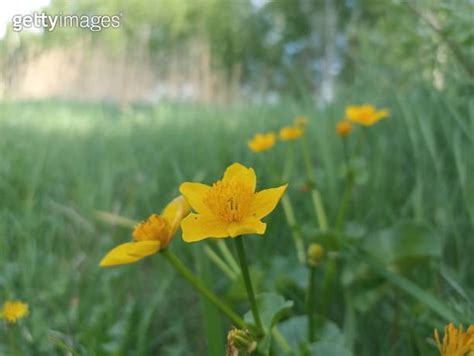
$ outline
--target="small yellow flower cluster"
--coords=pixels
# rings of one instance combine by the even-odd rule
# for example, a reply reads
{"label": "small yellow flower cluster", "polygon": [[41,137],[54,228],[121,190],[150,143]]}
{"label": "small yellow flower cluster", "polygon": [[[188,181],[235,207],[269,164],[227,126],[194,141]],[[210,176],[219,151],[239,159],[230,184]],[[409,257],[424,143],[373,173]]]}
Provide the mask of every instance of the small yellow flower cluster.
{"label": "small yellow flower cluster", "polygon": [[14,324],[19,320],[27,316],[29,312],[29,305],[20,301],[6,301],[3,305],[2,309],[0,311],[0,317],[4,319],[7,323]]}
{"label": "small yellow flower cluster", "polygon": [[[304,133],[306,127],[308,123],[307,117],[303,116],[296,116],[293,121],[293,125],[281,128],[279,132],[279,139],[282,141],[288,141],[295,140],[301,137]],[[271,149],[275,144],[277,139],[277,135],[273,132],[266,133],[257,133],[252,139],[248,141],[248,146],[251,151],[258,153]]]}
{"label": "small yellow flower cluster", "polygon": [[435,329],[434,334],[436,343],[440,352],[442,356],[474,356],[474,324],[471,324],[465,333],[463,330],[462,324],[458,329],[452,324],[454,323],[450,323],[445,326],[445,331],[442,343],[439,336],[438,330]]}
{"label": "small yellow flower cluster", "polygon": [[347,106],[345,113],[345,118],[339,121],[336,126],[336,131],[339,136],[344,137],[350,134],[352,130],[352,124],[356,124],[361,125],[366,127],[371,126],[375,124],[382,119],[388,117],[389,113],[387,109],[383,109],[377,110],[373,105],[366,104],[358,106]]}
{"label": "small yellow flower cluster", "polygon": [[103,267],[132,263],[162,250],[170,243],[177,230],[181,225],[183,241],[194,242],[209,238],[219,238],[234,237],[246,234],[265,234],[266,224],[260,220],[273,211],[287,188],[287,184],[277,187],[256,192],[256,175],[254,170],[236,162],[227,168],[222,179],[216,182],[211,186],[200,183],[188,182],[182,183],[179,189],[182,195],[170,202],[160,215],[153,214],[145,221],[136,226],[133,232],[133,241],[122,244],[111,250],[102,260],[100,264]]}

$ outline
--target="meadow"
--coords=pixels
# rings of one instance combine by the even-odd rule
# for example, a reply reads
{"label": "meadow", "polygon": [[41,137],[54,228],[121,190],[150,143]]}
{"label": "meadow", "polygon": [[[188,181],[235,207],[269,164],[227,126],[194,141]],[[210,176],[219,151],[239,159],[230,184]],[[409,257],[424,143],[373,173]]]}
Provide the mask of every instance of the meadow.
{"label": "meadow", "polygon": [[[296,222],[290,229],[282,204],[265,220],[269,225],[264,237],[244,236],[254,286],[257,292],[275,292],[294,303],[283,308],[277,328],[295,351],[305,339],[304,323],[307,271],[298,261],[291,234],[297,229],[306,244],[316,240],[326,252],[315,272],[317,324],[317,340],[325,342],[334,355],[438,355],[432,331],[450,322],[469,324],[474,320],[473,228],[474,224],[474,143],[474,105],[471,98],[416,87],[408,92],[365,92],[352,89],[320,110],[308,99],[282,101],[278,104],[235,104],[229,107],[215,105],[164,103],[153,105],[134,105],[120,109],[112,104],[83,104],[54,101],[0,103],[0,289],[5,299],[20,299],[29,303],[30,315],[13,328],[3,324],[0,333],[0,355],[223,355],[231,322],[204,300],[158,254],[131,265],[104,269],[99,267],[100,258],[115,245],[130,240],[131,222],[143,220],[178,195],[178,184],[187,181],[211,183],[220,178],[225,168],[236,161],[256,170],[259,188],[275,186],[287,164],[292,167],[286,194],[292,201]],[[220,252],[213,240],[192,244],[184,243],[178,235],[169,247],[241,316],[249,309],[241,276],[228,277],[209,256],[209,250]],[[305,134],[313,170],[327,215],[329,232],[319,232],[306,183],[305,163],[298,143],[279,142],[271,151],[256,155],[247,148],[247,141],[255,134],[291,125],[294,116],[305,115],[309,121]],[[344,140],[336,134],[335,126],[347,105],[367,102],[389,108],[391,117],[367,129],[358,128]],[[346,187],[346,153],[350,153],[354,186],[340,230],[334,230]],[[272,354],[284,354],[280,343],[273,343]],[[224,241],[233,252],[230,239]]]}

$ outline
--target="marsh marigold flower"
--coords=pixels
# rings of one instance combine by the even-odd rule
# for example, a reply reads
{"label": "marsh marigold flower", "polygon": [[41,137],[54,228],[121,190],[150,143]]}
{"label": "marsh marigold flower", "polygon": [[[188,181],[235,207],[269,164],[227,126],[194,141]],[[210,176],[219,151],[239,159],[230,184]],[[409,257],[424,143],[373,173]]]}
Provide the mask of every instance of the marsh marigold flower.
{"label": "marsh marigold flower", "polygon": [[389,112],[385,109],[378,110],[372,105],[365,104],[360,106],[348,106],[346,109],[346,119],[354,123],[359,124],[365,126],[372,126],[380,120],[389,116]]}
{"label": "marsh marigold flower", "polygon": [[132,263],[150,255],[154,254],[164,248],[169,244],[177,230],[182,220],[190,211],[190,207],[184,197],[180,196],[169,203],[160,215],[153,214],[145,221],[137,225],[132,233],[133,241],[119,245],[110,251],[100,262],[100,266],[104,267]]}
{"label": "marsh marigold flower", "polygon": [[4,319],[9,323],[15,323],[19,320],[27,316],[29,312],[29,305],[20,301],[6,301],[3,305],[2,309],[0,313],[0,316]]}
{"label": "marsh marigold flower", "polygon": [[248,141],[248,146],[253,152],[257,153],[265,151],[273,147],[276,141],[276,137],[275,133],[271,132],[268,133],[256,134],[252,139]]}
{"label": "marsh marigold flower", "polygon": [[469,326],[465,333],[463,330],[462,324],[458,329],[452,324],[454,323],[450,323],[445,326],[445,331],[442,343],[439,336],[438,330],[434,331],[435,340],[441,355],[444,356],[474,356],[474,325]]}
{"label": "marsh marigold flower", "polygon": [[294,122],[294,126],[304,128],[308,125],[309,121],[307,117],[302,115],[298,115],[300,116],[296,116],[293,121]]}
{"label": "marsh marigold flower", "polygon": [[342,137],[346,136],[350,134],[352,130],[352,125],[349,121],[345,120],[342,120],[338,122],[336,126],[336,131],[338,135]]}
{"label": "marsh marigold flower", "polygon": [[280,130],[279,135],[281,140],[284,141],[294,140],[299,138],[300,137],[304,134],[304,130],[302,127],[298,126],[294,126],[292,127],[284,127]]}
{"label": "marsh marigold flower", "polygon": [[267,225],[260,220],[273,211],[286,189],[288,184],[275,188],[266,189],[256,193],[256,176],[254,170],[238,163],[234,163],[226,169],[222,180],[218,181],[211,186],[199,183],[184,182],[180,187],[180,192],[187,200],[196,213],[189,214],[181,223],[183,240],[190,243],[208,238],[218,238],[235,237],[245,234],[264,234]]}

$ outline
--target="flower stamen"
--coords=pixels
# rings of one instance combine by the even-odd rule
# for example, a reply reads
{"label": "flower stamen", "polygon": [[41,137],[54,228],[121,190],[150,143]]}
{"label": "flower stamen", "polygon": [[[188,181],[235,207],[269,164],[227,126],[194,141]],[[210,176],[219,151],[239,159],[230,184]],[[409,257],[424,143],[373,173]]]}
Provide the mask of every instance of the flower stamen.
{"label": "flower stamen", "polygon": [[226,222],[239,222],[247,215],[253,193],[249,186],[241,182],[233,180],[228,181],[219,181],[213,184],[213,185],[204,199],[204,202],[209,208],[214,215]]}
{"label": "flower stamen", "polygon": [[170,229],[169,225],[165,219],[160,216],[156,214],[152,214],[147,220],[142,222],[136,226],[133,232],[133,237],[134,241],[144,241],[155,240],[160,241],[164,244],[168,242],[170,233]]}

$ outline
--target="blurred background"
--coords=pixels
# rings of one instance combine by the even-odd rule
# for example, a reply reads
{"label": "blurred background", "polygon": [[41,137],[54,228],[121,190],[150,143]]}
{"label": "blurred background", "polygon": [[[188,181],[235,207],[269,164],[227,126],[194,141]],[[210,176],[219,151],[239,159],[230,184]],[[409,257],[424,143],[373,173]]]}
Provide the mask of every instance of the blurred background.
{"label": "blurred background", "polygon": [[[246,142],[257,132],[280,129],[299,114],[309,117],[308,135],[317,177],[330,220],[334,222],[344,187],[344,149],[334,127],[347,105],[369,103],[390,109],[391,117],[365,133],[363,150],[356,161],[357,176],[353,202],[348,211],[346,233],[369,242],[387,267],[414,282],[466,317],[474,321],[474,273],[471,262],[474,249],[474,100],[474,2],[470,0],[127,0],[19,0],[0,3],[0,299],[20,299],[30,304],[30,316],[14,329],[0,328],[0,354],[11,355],[13,341],[20,355],[223,355],[228,321],[221,318],[156,255],[132,266],[103,270],[97,264],[108,249],[130,238],[130,228],[115,219],[103,219],[103,211],[135,220],[144,219],[178,194],[177,187],[183,181],[215,182],[228,164],[238,161],[256,168],[261,187],[271,185],[272,173],[265,160],[249,151]],[[363,262],[346,259],[338,274],[327,317],[353,355],[436,355],[431,331],[448,323],[425,304],[407,295],[370,270]],[[265,239],[249,238],[252,265],[258,291],[274,290],[304,306],[305,271],[297,263],[282,211],[278,210],[268,219],[269,229]],[[172,248],[240,312],[247,311],[242,282],[225,278],[208,259],[201,245],[186,245],[177,237]],[[50,15],[100,15],[120,17],[120,26],[96,31],[75,27],[24,28],[20,33],[13,30],[12,17],[44,12]],[[304,191],[303,164],[298,156],[289,191],[303,230],[311,234],[312,207]],[[387,242],[387,236],[400,236],[418,241],[405,247]],[[285,147],[279,144],[270,155],[278,162],[286,153]],[[303,310],[294,309],[292,316],[302,315]]]}
{"label": "blurred background", "polygon": [[[284,97],[311,97],[316,102],[331,102],[337,94],[338,86],[364,82],[369,85],[401,86],[416,80],[431,84],[434,89],[442,90],[472,77],[472,1],[462,1],[328,0],[257,0],[135,1],[24,1],[2,4],[2,65],[1,98],[21,99],[61,98],[65,99],[119,102],[157,102],[168,99],[198,102],[227,103],[242,99],[273,103]],[[120,27],[95,31],[74,27],[25,28],[22,32],[12,32],[12,15],[33,13],[33,11],[67,15],[120,15]]]}

